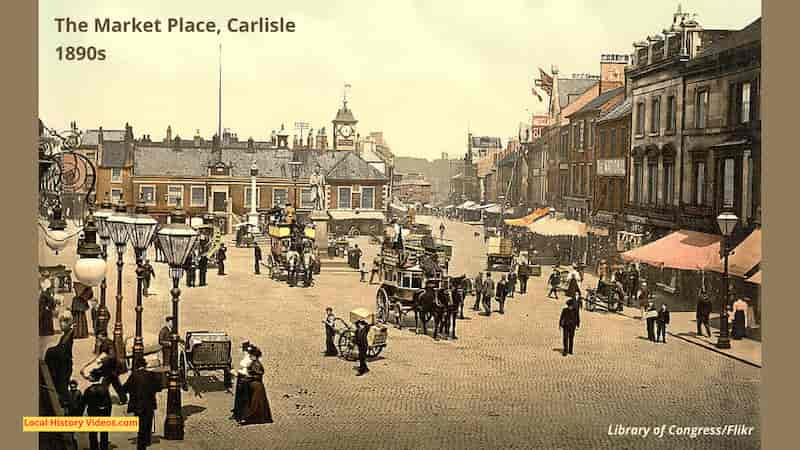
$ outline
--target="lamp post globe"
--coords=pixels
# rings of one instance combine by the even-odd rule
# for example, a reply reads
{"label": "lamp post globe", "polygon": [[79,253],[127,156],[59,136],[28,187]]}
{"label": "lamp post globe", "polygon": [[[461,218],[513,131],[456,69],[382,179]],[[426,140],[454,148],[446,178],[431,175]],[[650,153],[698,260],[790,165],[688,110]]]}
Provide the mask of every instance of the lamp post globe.
{"label": "lamp post globe", "polygon": [[145,274],[144,261],[146,252],[152,241],[158,222],[153,218],[146,214],[146,206],[142,200],[136,205],[136,213],[127,217],[126,221],[128,237],[134,249],[136,258],[137,267],[136,271],[137,279],[137,286],[136,305],[135,309],[136,315],[135,331],[133,349],[133,360],[136,361],[144,356],[143,329],[142,321],[143,317],[143,306],[142,299]]}
{"label": "lamp post globe", "polygon": [[124,202],[120,198],[120,202],[117,206],[114,213],[106,219],[106,226],[111,240],[115,246],[117,254],[117,277],[115,303],[115,314],[113,334],[113,341],[114,349],[120,364],[125,368],[125,357],[124,334],[122,316],[122,284],[123,259],[128,240],[128,216]]}
{"label": "lamp post globe", "polygon": [[66,230],[67,223],[62,216],[62,207],[58,204],[52,209],[52,215],[48,227],[48,232],[45,233],[45,244],[56,254],[57,254],[66,247],[69,236]]}
{"label": "lamp post globe", "polygon": [[77,280],[83,284],[93,287],[98,286],[105,277],[106,267],[106,263],[102,257],[102,250],[96,241],[97,237],[97,229],[95,225],[93,217],[90,215],[84,228],[84,233],[85,237],[78,249],[79,258],[74,267],[73,272]]}
{"label": "lamp post globe", "polygon": [[728,325],[728,308],[729,284],[729,270],[728,259],[730,252],[729,240],[739,220],[737,216],[731,212],[722,212],[717,218],[717,222],[723,237],[721,251],[723,258],[723,287],[720,318],[720,332],[718,340],[715,346],[721,349],[727,349],[731,347],[730,343]]}
{"label": "lamp post globe", "polygon": [[[181,410],[181,396],[179,384],[178,350],[179,330],[179,298],[180,294],[179,283],[183,270],[182,268],[196,246],[198,239],[198,233],[191,227],[174,219],[171,224],[167,225],[159,230],[156,236],[163,251],[165,259],[169,266],[173,285],[171,292],[172,298],[172,332],[170,336],[171,348],[170,368],[168,379],[167,411],[164,428],[164,438],[171,440],[184,440],[184,421]],[[177,217],[181,212],[176,210],[173,217]]]}
{"label": "lamp post globe", "polygon": [[730,212],[723,212],[716,219],[721,232],[723,236],[728,237],[731,235],[735,227],[738,222],[738,217],[734,214]]}

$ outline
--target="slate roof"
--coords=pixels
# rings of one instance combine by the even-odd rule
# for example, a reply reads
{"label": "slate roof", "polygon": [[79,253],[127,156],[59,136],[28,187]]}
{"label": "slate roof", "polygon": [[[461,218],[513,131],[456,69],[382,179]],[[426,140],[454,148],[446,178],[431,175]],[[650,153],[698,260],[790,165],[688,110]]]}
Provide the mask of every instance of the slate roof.
{"label": "slate roof", "polygon": [[359,157],[354,153],[344,151],[345,155],[337,161],[325,176],[327,179],[338,180],[352,180],[350,179],[377,181],[382,181],[386,180],[385,176],[378,170]]}
{"label": "slate roof", "polygon": [[[178,151],[169,146],[144,144],[136,146],[134,174],[138,176],[171,176],[202,177],[207,175],[209,166],[217,161],[217,154],[210,148],[181,147]],[[382,181],[386,178],[375,168],[352,152],[341,152],[310,150],[297,150],[297,157],[301,162],[299,178],[308,178],[319,165],[320,171],[327,179],[346,180],[369,180]],[[269,149],[250,152],[240,148],[222,148],[221,161],[231,167],[231,177],[249,177],[251,165],[255,162],[259,170],[259,177],[286,178],[292,174],[288,162],[292,160],[292,149]]]}
{"label": "slate roof", "polygon": [[559,78],[558,80],[559,100],[559,104],[561,108],[565,107],[581,94],[585,93],[589,89],[599,83],[599,80],[587,79]]}
{"label": "slate roof", "polygon": [[182,176],[187,177],[207,175],[209,163],[213,161],[213,154],[209,148],[183,148],[179,151],[174,150],[170,147],[158,146],[139,145],[135,147],[134,168],[134,174],[138,176],[165,176]]}
{"label": "slate roof", "polygon": [[624,92],[625,87],[621,87],[609,90],[596,97],[579,109],[568,116],[569,117],[580,114],[601,109],[606,103],[615,97]]}
{"label": "slate roof", "polygon": [[125,167],[129,154],[131,146],[124,142],[112,141],[104,141],[102,153],[102,157],[101,166],[109,168],[121,168]]}
{"label": "slate roof", "polygon": [[357,122],[351,110],[346,108],[339,108],[336,116],[335,121],[348,122]]}
{"label": "slate roof", "polygon": [[597,122],[601,122],[613,120],[620,118],[626,115],[630,115],[632,112],[632,97],[628,97],[617,105],[611,109],[605,114],[598,119]]}
{"label": "slate roof", "polygon": [[761,41],[761,17],[760,17],[742,29],[734,32],[723,38],[713,43],[706,48],[702,50],[696,59],[716,54],[752,43]]}
{"label": "slate roof", "polygon": [[[99,143],[100,129],[90,130],[92,129],[84,131],[81,137],[81,146],[97,146]],[[125,138],[125,130],[102,130],[103,138],[104,143],[112,141],[115,142],[122,142]]]}

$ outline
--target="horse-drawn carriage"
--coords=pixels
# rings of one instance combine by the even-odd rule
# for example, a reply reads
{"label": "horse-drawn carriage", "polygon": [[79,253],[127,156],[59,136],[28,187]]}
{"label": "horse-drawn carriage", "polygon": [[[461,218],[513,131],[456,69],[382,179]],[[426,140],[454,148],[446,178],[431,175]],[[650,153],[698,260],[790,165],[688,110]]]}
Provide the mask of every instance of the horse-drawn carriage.
{"label": "horse-drawn carriage", "polygon": [[304,253],[312,251],[313,243],[315,236],[315,229],[310,227],[292,224],[283,223],[270,225],[267,230],[270,238],[270,253],[267,257],[267,262],[270,278],[278,280],[285,279],[289,285],[294,286],[300,281],[305,288],[311,285],[311,274],[315,272],[314,261],[318,260],[315,254],[308,265],[304,260]]}
{"label": "horse-drawn carriage", "polygon": [[384,246],[381,254],[383,281],[376,294],[376,318],[379,323],[389,323],[393,315],[397,327],[401,329],[404,321],[408,313],[414,313],[416,331],[422,322],[423,333],[427,334],[427,322],[434,319],[434,337],[438,337],[439,330],[449,332],[450,324],[455,321],[455,315],[460,310],[463,317],[464,277],[454,278],[448,277],[444,262],[440,262],[437,253],[428,249],[407,245],[402,251]]}
{"label": "horse-drawn carriage", "polygon": [[499,237],[492,237],[488,239],[487,262],[486,270],[490,272],[510,272],[513,264],[513,253],[511,240]]}

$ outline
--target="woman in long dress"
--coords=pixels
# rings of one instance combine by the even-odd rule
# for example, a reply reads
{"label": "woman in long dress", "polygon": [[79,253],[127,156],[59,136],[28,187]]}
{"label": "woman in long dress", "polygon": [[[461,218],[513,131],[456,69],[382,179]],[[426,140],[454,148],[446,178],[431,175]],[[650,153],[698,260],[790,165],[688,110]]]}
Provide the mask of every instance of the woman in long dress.
{"label": "woman in long dress", "polygon": [[93,296],[92,288],[75,281],[74,286],[77,295],[72,300],[71,310],[74,322],[74,338],[78,339],[89,338],[89,327],[86,313],[90,308],[89,301]]}
{"label": "woman in long dress", "polygon": [[250,424],[256,424],[273,423],[270,407],[263,382],[264,369],[260,361],[262,353],[257,347],[252,347],[250,353],[252,361],[248,369],[248,376],[246,381],[248,385],[248,403],[244,409],[239,423],[243,425]]}
{"label": "woman in long dress", "polygon": [[738,299],[733,305],[733,326],[732,335],[733,339],[739,340],[746,336],[746,314],[748,307],[747,302],[742,299]]}
{"label": "woman in long dress", "polygon": [[55,334],[53,319],[54,319],[53,315],[56,305],[56,301],[52,294],[52,288],[47,288],[41,292],[39,300],[39,336],[51,336]]}

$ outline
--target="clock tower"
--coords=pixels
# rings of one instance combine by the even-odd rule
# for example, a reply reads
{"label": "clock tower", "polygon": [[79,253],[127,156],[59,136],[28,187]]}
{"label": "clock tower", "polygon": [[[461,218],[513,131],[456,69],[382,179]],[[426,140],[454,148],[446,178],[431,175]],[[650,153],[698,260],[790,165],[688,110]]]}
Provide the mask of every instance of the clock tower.
{"label": "clock tower", "polygon": [[[356,138],[357,140],[356,127],[357,121],[352,112],[347,105],[347,95],[346,90],[343,96],[342,106],[338,111],[335,118],[332,122],[333,126],[333,150],[346,150],[355,151],[356,147]],[[345,89],[349,87],[349,85],[345,85]]]}

